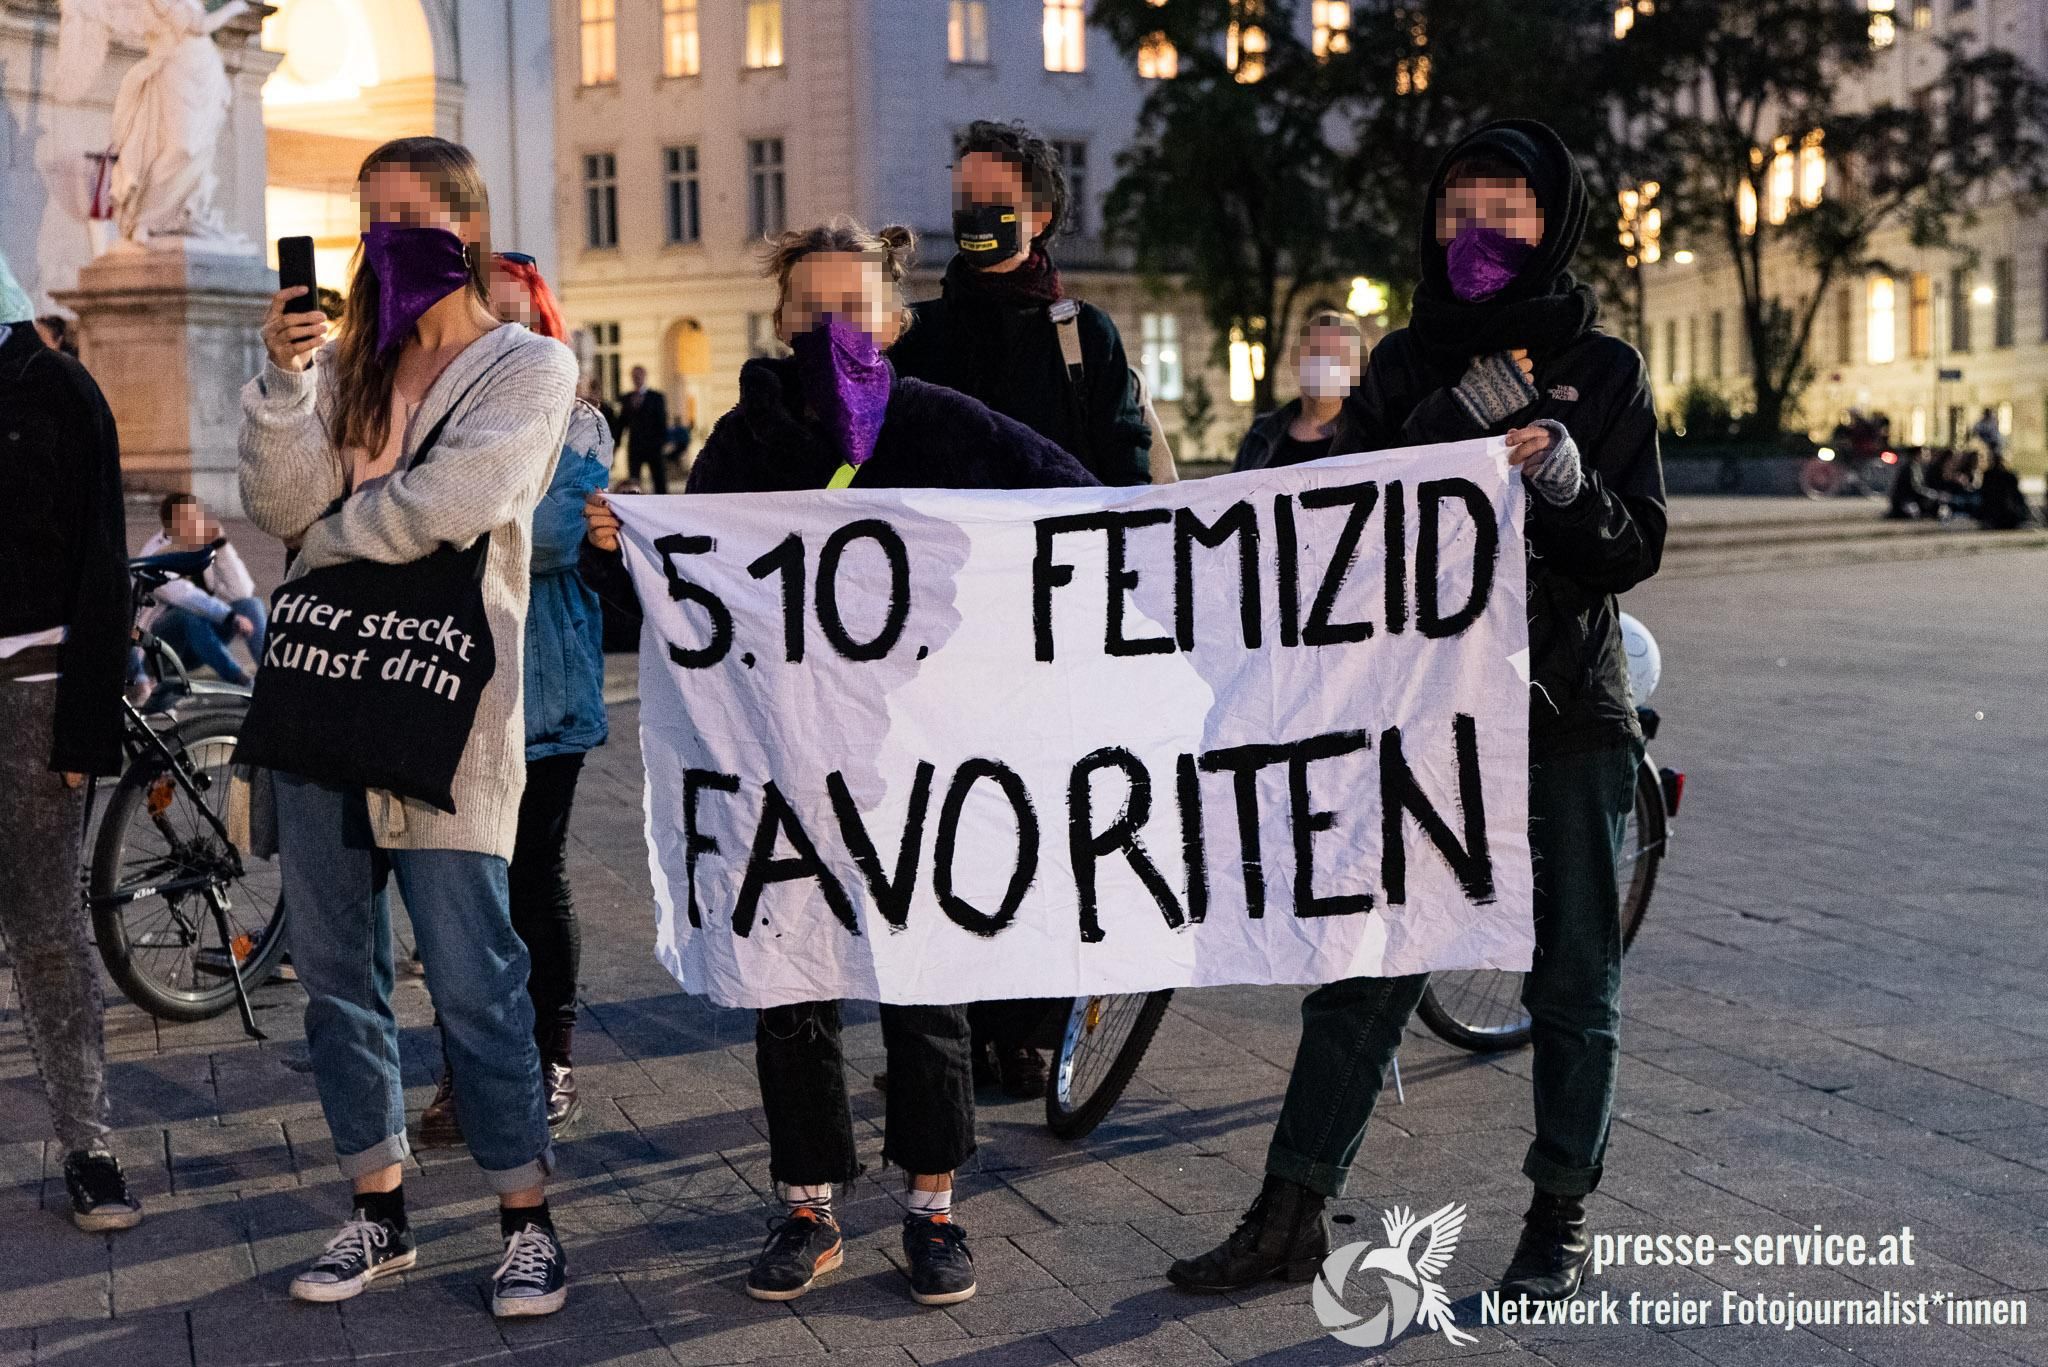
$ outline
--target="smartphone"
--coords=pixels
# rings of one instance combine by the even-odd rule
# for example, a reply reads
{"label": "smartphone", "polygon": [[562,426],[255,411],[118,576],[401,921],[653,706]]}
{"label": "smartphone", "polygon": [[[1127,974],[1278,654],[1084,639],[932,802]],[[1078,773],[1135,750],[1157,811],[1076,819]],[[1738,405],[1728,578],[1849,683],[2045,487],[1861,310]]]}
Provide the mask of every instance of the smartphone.
{"label": "smartphone", "polygon": [[313,239],[309,236],[294,236],[277,239],[280,289],[304,285],[305,293],[286,302],[285,309],[289,312],[316,312],[320,310],[316,277]]}

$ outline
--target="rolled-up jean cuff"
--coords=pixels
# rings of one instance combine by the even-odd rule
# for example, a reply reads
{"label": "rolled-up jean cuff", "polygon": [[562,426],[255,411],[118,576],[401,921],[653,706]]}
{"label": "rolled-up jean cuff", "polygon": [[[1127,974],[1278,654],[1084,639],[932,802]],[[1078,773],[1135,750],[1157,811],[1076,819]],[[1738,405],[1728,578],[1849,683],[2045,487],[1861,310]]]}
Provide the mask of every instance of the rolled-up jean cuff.
{"label": "rolled-up jean cuff", "polygon": [[350,1154],[337,1154],[337,1164],[343,1176],[352,1180],[403,1162],[410,1152],[408,1137],[401,1131],[362,1151]]}
{"label": "rolled-up jean cuff", "polygon": [[1268,1175],[1292,1182],[1331,1198],[1343,1197],[1348,1181],[1349,1169],[1313,1160],[1274,1144],[1269,1146],[1266,1165]]}
{"label": "rolled-up jean cuff", "polygon": [[1599,1183],[1603,1170],[1600,1166],[1585,1168],[1559,1164],[1541,1154],[1532,1146],[1526,1155],[1522,1170],[1539,1191],[1556,1196],[1583,1197],[1591,1194]]}
{"label": "rolled-up jean cuff", "polygon": [[542,1185],[553,1169],[553,1150],[551,1145],[533,1160],[510,1169],[483,1169],[487,1180],[494,1192],[500,1195],[527,1190]]}

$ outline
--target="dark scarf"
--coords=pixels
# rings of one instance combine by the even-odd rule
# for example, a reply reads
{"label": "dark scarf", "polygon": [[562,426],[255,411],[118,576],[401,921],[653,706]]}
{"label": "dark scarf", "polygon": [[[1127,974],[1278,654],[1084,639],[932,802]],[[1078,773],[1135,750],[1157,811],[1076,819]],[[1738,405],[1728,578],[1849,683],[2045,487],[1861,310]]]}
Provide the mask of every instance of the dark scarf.
{"label": "dark scarf", "polygon": [[[1441,163],[1430,186],[1419,236],[1420,283],[1415,295],[1409,331],[1429,362],[1445,373],[1461,372],[1473,357],[1522,347],[1539,357],[1557,351],[1591,329],[1599,316],[1594,293],[1572,275],[1568,267],[1583,238],[1589,211],[1588,194],[1576,161],[1554,130],[1534,120],[1503,120],[1484,126],[1458,143]],[[1501,160],[1519,168],[1535,192],[1545,218],[1545,233],[1511,285],[1492,297],[1474,302],[1461,301],[1450,289],[1444,247],[1436,241],[1436,212],[1450,169],[1459,162],[1475,155]]]}
{"label": "dark scarf", "polygon": [[1043,246],[1034,246],[1025,260],[1011,270],[1000,272],[974,269],[958,255],[949,263],[944,279],[945,293],[1012,307],[1042,306],[1058,301],[1064,296],[1060,274]]}

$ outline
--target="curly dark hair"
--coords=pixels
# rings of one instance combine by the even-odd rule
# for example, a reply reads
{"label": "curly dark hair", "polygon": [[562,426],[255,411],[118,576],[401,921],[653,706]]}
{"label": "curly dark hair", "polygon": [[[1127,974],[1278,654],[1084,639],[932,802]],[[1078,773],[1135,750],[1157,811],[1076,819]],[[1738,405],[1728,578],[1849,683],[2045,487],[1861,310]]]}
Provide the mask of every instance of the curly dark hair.
{"label": "curly dark hair", "polygon": [[1054,146],[1021,123],[1012,121],[978,120],[970,124],[958,143],[956,159],[975,152],[994,155],[1022,171],[1033,210],[1048,213],[1047,226],[1031,240],[1034,247],[1043,247],[1055,237],[1068,218],[1072,198],[1061,157]]}

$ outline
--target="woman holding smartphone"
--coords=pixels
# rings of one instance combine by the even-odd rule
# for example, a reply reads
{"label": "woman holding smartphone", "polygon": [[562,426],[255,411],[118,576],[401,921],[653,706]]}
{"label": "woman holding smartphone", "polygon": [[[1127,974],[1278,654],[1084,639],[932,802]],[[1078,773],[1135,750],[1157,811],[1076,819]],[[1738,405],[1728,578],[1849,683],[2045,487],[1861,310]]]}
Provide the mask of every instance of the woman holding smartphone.
{"label": "woman holding smartphone", "polygon": [[276,774],[276,816],[284,896],[294,905],[290,952],[307,996],[306,1029],[315,1081],[355,1210],[321,1255],[291,1283],[295,1299],[341,1301],[416,1260],[400,1179],[408,1146],[397,1027],[390,1001],[394,970],[387,884],[397,878],[444,1032],[471,1151],[498,1196],[505,1256],[493,1276],[492,1309],[499,1316],[550,1314],[566,1301],[564,1262],[542,1185],[552,1162],[524,947],[511,924],[508,877],[526,768],[521,653],[529,589],[533,511],[550,479],[571,414],[577,366],[566,346],[499,319],[489,307],[486,190],[472,155],[455,143],[425,136],[387,142],[364,161],[358,180],[364,229],[337,341],[321,315],[288,309],[304,286],[279,291],[263,322],[267,363],[245,390],[239,471],[244,505],[257,525],[298,548],[289,578],[352,559],[402,566],[489,535],[480,586],[497,666],[484,688],[454,776],[452,813],[406,797]]}

